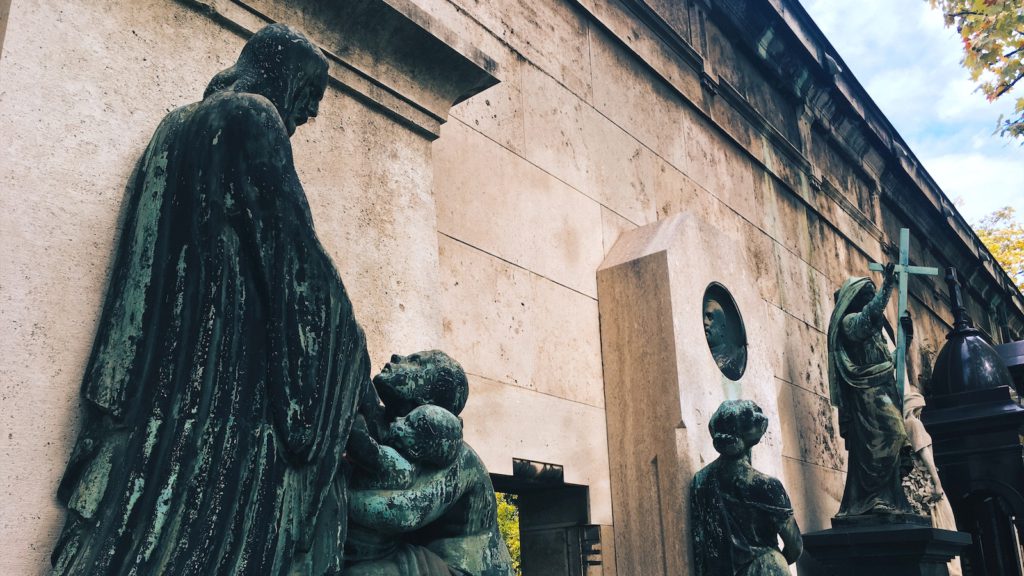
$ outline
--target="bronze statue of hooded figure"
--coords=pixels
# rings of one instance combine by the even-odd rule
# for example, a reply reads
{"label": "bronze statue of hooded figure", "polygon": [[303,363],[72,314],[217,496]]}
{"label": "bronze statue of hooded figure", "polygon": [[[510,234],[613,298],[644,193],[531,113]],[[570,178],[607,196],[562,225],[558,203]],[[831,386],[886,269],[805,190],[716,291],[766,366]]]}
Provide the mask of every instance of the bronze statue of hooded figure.
{"label": "bronze statue of hooded figure", "polygon": [[57,495],[68,508],[67,522],[52,556],[55,574],[325,574],[340,571],[346,523],[346,484],[335,480],[360,394],[370,379],[364,337],[338,273],[317,238],[304,193],[294,168],[289,136],[316,112],[327,85],[327,63],[321,52],[300,33],[284,25],[270,25],[254,35],[244,47],[236,64],[211,80],[203,100],[171,111],[158,127],[127,186],[126,217],[100,323],[82,384],[83,425]]}
{"label": "bronze statue of hooded figure", "polygon": [[882,287],[876,294],[872,281],[867,278],[849,278],[835,295],[836,304],[828,326],[828,369],[831,403],[838,408],[840,431],[849,454],[847,479],[838,516],[855,516],[867,514],[909,513],[911,509],[902,487],[902,475],[912,463],[910,448],[903,420],[901,394],[896,390],[895,364],[882,332],[885,326],[884,309],[893,287],[892,265],[888,265]]}

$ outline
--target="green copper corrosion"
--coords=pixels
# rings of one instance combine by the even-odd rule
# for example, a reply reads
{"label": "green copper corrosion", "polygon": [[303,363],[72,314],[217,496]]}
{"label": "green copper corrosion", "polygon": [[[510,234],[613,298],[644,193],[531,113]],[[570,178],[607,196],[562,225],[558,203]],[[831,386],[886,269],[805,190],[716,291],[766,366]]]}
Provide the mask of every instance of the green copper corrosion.
{"label": "green copper corrosion", "polygon": [[57,494],[69,514],[51,558],[55,575],[187,575],[468,574],[491,576],[508,574],[508,554],[496,528],[494,495],[485,467],[462,439],[461,410],[469,390],[460,367],[441,353],[427,353],[390,365],[371,383],[365,340],[342,281],[316,235],[307,202],[293,164],[290,136],[317,111],[327,85],[327,60],[307,38],[285,25],[270,25],[251,37],[235,65],[213,77],[202,100],[172,111],[158,126],[128,185],[124,225],[100,323],[82,385],[83,424]]}

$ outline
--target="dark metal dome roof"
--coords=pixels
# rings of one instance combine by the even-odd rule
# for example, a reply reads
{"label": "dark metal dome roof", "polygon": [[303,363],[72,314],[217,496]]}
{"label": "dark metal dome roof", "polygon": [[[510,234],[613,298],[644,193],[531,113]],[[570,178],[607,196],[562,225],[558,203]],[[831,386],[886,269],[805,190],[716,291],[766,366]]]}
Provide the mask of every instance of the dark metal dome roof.
{"label": "dark metal dome roof", "polygon": [[939,353],[933,371],[930,393],[934,395],[941,395],[1013,385],[1010,373],[1000,355],[986,339],[982,333],[974,327],[964,306],[958,278],[954,268],[947,269],[946,279],[949,289],[954,318],[954,328],[947,336],[947,341]]}

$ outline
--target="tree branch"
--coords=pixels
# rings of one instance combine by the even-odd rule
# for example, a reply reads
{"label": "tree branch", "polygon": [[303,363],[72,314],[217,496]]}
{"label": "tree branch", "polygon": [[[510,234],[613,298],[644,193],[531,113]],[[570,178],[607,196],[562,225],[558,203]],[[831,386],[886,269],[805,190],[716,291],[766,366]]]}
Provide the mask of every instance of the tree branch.
{"label": "tree branch", "polygon": [[1024,72],[1020,72],[1012,81],[1005,82],[1001,84],[999,88],[994,95],[993,98],[997,98],[1001,96],[1012,89],[1024,76]]}
{"label": "tree branch", "polygon": [[982,16],[983,14],[979,12],[964,10],[964,11],[945,13],[946,17],[955,18],[969,16]]}

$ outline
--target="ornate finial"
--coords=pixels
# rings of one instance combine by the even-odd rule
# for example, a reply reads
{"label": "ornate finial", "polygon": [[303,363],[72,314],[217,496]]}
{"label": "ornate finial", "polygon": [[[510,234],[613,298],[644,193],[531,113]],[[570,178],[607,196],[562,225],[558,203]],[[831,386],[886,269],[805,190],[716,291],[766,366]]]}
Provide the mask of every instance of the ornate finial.
{"label": "ornate finial", "polygon": [[947,267],[945,278],[949,290],[951,307],[954,318],[954,330],[959,331],[973,328],[973,323],[964,304],[958,272],[955,267]]}

